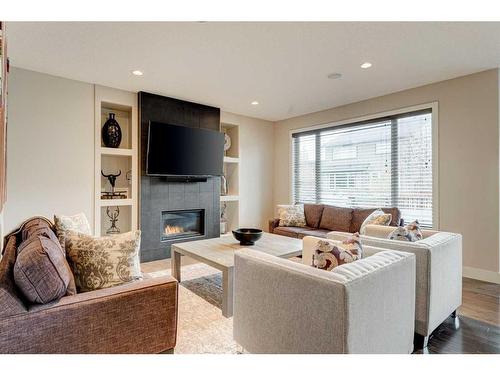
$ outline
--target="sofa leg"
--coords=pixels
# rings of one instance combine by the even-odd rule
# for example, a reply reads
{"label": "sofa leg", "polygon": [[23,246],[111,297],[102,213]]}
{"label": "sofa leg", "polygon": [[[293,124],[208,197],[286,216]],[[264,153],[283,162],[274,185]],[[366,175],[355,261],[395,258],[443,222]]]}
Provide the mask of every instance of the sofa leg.
{"label": "sofa leg", "polygon": [[414,336],[414,350],[421,350],[427,347],[428,343],[429,336],[423,336],[417,333],[415,333]]}
{"label": "sofa leg", "polygon": [[459,329],[460,327],[460,321],[457,312],[457,310],[454,311],[450,314],[452,315],[450,315],[454,322],[454,327],[455,329]]}

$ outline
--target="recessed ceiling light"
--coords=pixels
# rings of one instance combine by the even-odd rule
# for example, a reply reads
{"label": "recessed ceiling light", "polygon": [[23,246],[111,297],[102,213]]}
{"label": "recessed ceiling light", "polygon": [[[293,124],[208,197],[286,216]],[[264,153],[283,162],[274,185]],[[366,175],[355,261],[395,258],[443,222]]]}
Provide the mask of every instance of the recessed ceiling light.
{"label": "recessed ceiling light", "polygon": [[370,68],[372,65],[370,62],[364,62],[360,67],[364,69]]}
{"label": "recessed ceiling light", "polygon": [[260,103],[257,101],[252,101],[251,104],[253,105],[257,105]]}
{"label": "recessed ceiling light", "polygon": [[327,78],[330,79],[338,79],[342,77],[342,74],[338,73],[332,73],[328,75]]}
{"label": "recessed ceiling light", "polygon": [[132,74],[138,76],[142,76],[143,74],[143,72],[139,70],[136,70],[132,71]]}

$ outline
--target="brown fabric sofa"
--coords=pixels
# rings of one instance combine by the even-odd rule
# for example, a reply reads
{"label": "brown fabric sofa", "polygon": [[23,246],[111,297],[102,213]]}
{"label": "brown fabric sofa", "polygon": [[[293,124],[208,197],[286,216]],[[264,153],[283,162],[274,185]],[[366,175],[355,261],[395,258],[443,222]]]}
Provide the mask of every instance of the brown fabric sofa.
{"label": "brown fabric sofa", "polygon": [[[304,204],[304,210],[307,227],[279,227],[279,218],[275,218],[269,221],[269,232],[280,235],[301,239],[305,236],[313,236],[325,238],[327,234],[332,231],[348,232],[352,233],[359,232],[361,226],[363,222],[376,208],[349,208],[318,204]],[[399,208],[381,208],[386,213],[390,213],[392,216],[391,226],[397,226],[401,218],[401,214]]]}
{"label": "brown fabric sofa", "polygon": [[4,249],[0,263],[0,353],[159,353],[175,348],[177,325],[178,291],[177,281],[171,277],[150,278],[110,288],[68,296],[47,304],[29,304],[14,283],[13,272],[17,248],[22,241],[22,228],[6,236]]}

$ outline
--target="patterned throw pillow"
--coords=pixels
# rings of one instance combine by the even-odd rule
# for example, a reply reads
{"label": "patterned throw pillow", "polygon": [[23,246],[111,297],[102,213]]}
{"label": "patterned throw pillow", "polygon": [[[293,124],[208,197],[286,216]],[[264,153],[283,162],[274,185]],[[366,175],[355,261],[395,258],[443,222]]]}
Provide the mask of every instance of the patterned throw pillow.
{"label": "patterned throw pillow", "polygon": [[68,261],[74,273],[77,288],[79,292],[83,292],[116,286],[130,281],[142,279],[139,256],[141,232],[138,230],[121,234],[104,237],[94,237],[80,232],[70,231],[66,232],[66,240],[65,244],[67,253]]}
{"label": "patterned throw pillow", "polygon": [[284,227],[305,227],[306,223],[304,211],[304,206],[300,204],[298,205],[278,205],[279,221],[279,226]]}
{"label": "patterned throw pillow", "polygon": [[67,231],[73,231],[80,232],[85,234],[90,235],[91,233],[90,225],[84,213],[80,213],[72,216],[58,215],[54,215],[54,220],[56,232],[59,239],[62,249],[65,250],[65,236]]}
{"label": "patterned throw pillow", "polygon": [[378,209],[373,212],[365,219],[360,228],[360,234],[365,234],[367,224],[368,225],[380,225],[387,226],[391,223],[392,219],[392,215],[384,213],[385,212],[380,209]]}
{"label": "patterned throw pillow", "polygon": [[329,271],[340,265],[353,262],[353,261],[361,259],[363,251],[359,236],[359,233],[356,233],[346,240],[342,241],[342,245],[336,245],[334,242],[326,240],[319,240],[313,252],[312,263],[313,267]]}
{"label": "patterned throw pillow", "polygon": [[417,241],[422,239],[423,237],[418,220],[415,221],[405,226],[400,226],[393,231],[389,234],[388,239],[395,240],[413,242]]}

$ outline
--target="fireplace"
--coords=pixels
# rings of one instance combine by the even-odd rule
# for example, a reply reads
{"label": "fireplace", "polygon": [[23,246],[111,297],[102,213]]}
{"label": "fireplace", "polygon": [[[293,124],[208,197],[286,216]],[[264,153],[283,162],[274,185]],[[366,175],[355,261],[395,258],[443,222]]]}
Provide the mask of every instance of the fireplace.
{"label": "fireplace", "polygon": [[161,211],[161,233],[160,240],[163,241],[177,240],[183,238],[188,238],[202,236],[205,234],[205,210],[201,209],[195,209],[193,210]]}

